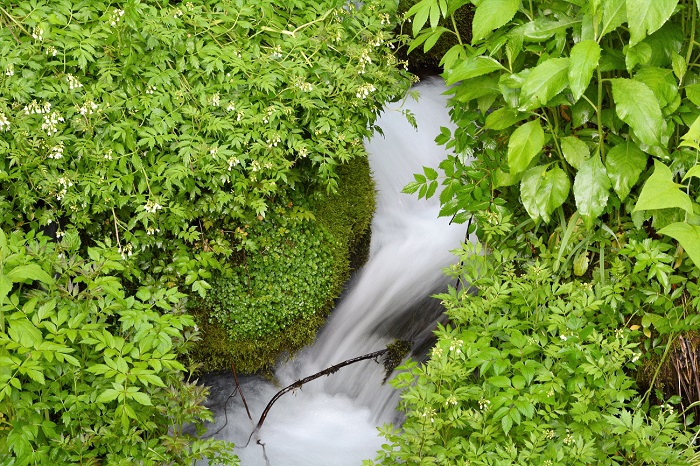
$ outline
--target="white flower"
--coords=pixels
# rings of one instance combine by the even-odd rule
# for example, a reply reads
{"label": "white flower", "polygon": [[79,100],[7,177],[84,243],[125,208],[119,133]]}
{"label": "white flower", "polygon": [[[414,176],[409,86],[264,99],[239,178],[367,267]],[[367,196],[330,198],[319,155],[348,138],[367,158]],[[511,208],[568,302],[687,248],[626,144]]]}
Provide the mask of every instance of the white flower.
{"label": "white flower", "polygon": [[65,122],[64,118],[61,116],[59,112],[55,111],[49,115],[45,114],[43,118],[44,120],[42,124],[42,130],[45,130],[49,136],[55,135],[58,131],[58,130],[56,125],[60,122]]}
{"label": "white flower", "polygon": [[357,89],[356,96],[358,98],[364,99],[368,97],[370,93],[376,91],[376,88],[371,84],[365,84],[361,86]]}
{"label": "white flower", "polygon": [[33,38],[38,41],[43,41],[44,29],[39,26],[37,26],[33,28],[32,38]]}
{"label": "white flower", "polygon": [[48,158],[56,160],[60,159],[63,157],[63,153],[64,147],[63,142],[59,142],[57,145],[51,148],[49,153]]}
{"label": "white flower", "polygon": [[9,121],[4,113],[0,112],[0,131],[5,131],[9,130],[10,126],[10,122]]}
{"label": "white flower", "polygon": [[9,77],[13,76],[14,74],[14,65],[13,63],[9,63],[6,67],[5,71],[5,75]]}
{"label": "white flower", "polygon": [[90,115],[94,113],[98,109],[98,105],[93,101],[92,100],[88,100],[80,107],[78,107],[78,112],[82,115]]}
{"label": "white flower", "polygon": [[124,10],[120,9],[115,9],[112,14],[110,19],[110,23],[109,23],[111,27],[116,27],[119,22],[121,18],[124,14]]}
{"label": "white flower", "polygon": [[155,213],[163,207],[158,203],[151,200],[150,200],[145,204],[144,209],[145,210],[150,213]]}
{"label": "white flower", "polygon": [[233,157],[228,160],[228,171],[231,171],[233,167],[239,164],[240,162],[238,158],[234,157]]}
{"label": "white flower", "polygon": [[69,89],[72,90],[83,87],[82,86],[82,85],[78,79],[74,76],[71,74],[67,74],[66,77],[69,84]]}
{"label": "white flower", "polygon": [[54,57],[56,56],[58,52],[56,48],[52,46],[48,46],[45,52],[45,54]]}
{"label": "white flower", "polygon": [[219,107],[220,103],[220,97],[219,93],[216,93],[211,97],[210,102],[213,107]]}

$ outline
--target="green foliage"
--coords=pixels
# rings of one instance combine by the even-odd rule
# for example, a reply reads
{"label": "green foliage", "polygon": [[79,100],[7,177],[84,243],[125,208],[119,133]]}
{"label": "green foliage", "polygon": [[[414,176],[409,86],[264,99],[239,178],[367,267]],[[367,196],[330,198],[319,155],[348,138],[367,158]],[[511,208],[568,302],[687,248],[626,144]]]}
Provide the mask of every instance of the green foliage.
{"label": "green foliage", "polygon": [[102,248],[89,248],[90,260],[83,259],[77,253],[79,244],[49,243],[46,238],[14,233],[8,236],[0,229],[0,285],[0,410],[3,414],[0,436],[0,463],[13,465],[48,464],[189,464],[194,460],[206,457],[218,464],[238,464],[226,443],[215,440],[200,440],[182,429],[195,423],[200,434],[203,422],[212,420],[211,414],[205,407],[206,389],[184,379],[185,369],[177,358],[182,355],[188,342],[196,338],[191,317],[183,313],[183,295],[173,288],[152,293],[143,288],[134,297],[126,294],[114,272],[123,268],[118,252]]}
{"label": "green foliage", "polygon": [[[443,128],[436,141],[453,151],[437,168],[426,167],[403,190],[423,197],[440,196],[441,214],[471,225],[483,246],[462,248],[460,265],[452,271],[462,287],[440,296],[448,310],[450,323],[437,331],[438,341],[426,365],[410,363],[394,383],[401,388],[406,420],[400,430],[384,429],[389,442],[377,458],[383,464],[690,464],[697,461],[695,413],[690,412],[698,396],[678,387],[695,366],[673,349],[676,341],[689,341],[699,327],[700,229],[697,182],[700,151],[700,100],[698,90],[696,28],[700,4],[691,0],[602,0],[588,1],[422,0],[410,12],[416,26],[414,44],[428,44],[441,32],[431,17],[448,17],[468,3],[476,7],[472,43],[462,42],[443,56],[444,76],[451,89],[451,117],[458,127],[453,131]],[[680,417],[671,405],[680,404]]]}
{"label": "green foliage", "polygon": [[335,194],[319,193],[308,211],[292,205],[277,209],[263,221],[258,221],[244,230],[245,235],[260,238],[249,243],[256,246],[263,243],[263,249],[246,251],[240,254],[231,274],[215,276],[213,291],[191,307],[202,331],[202,340],[195,345],[189,357],[207,371],[228,369],[232,361],[239,373],[250,373],[270,369],[282,354],[291,354],[314,340],[316,331],[322,324],[348,277],[351,266],[359,266],[363,261],[363,248],[369,246],[360,242],[369,240],[369,229],[375,202],[367,158],[358,158],[339,168],[339,192]]}
{"label": "green foliage", "polygon": [[[580,281],[560,278],[552,272],[552,260],[520,257],[515,249],[493,250],[485,256],[480,244],[467,244],[458,253],[464,265],[453,268],[453,275],[463,286],[438,296],[446,307],[451,323],[436,330],[438,339],[425,366],[410,361],[392,383],[403,390],[401,406],[408,414],[399,431],[386,427],[381,430],[390,442],[378,455],[377,464],[555,465],[688,464],[693,452],[694,434],[683,431],[683,419],[671,404],[650,407],[648,401],[638,395],[632,370],[641,358],[635,332],[625,326],[623,296],[632,289],[622,262],[606,280]],[[470,291],[469,286],[478,288],[478,295]],[[529,235],[519,235],[522,241]]]}
{"label": "green foliage", "polygon": [[243,254],[240,265],[228,276],[215,278],[212,292],[198,305],[208,309],[210,322],[216,321],[228,331],[232,338],[255,339],[281,332],[294,321],[314,314],[317,310],[325,307],[333,284],[332,257],[329,243],[333,240],[323,229],[312,223],[288,220],[283,209],[279,209],[283,211],[268,215],[265,220],[253,223],[246,229],[246,233],[259,238],[257,244],[260,249]]}
{"label": "green foliage", "polygon": [[[241,245],[225,231],[265,216],[277,198],[295,189],[311,192],[318,188],[333,192],[337,186],[336,166],[363,155],[362,139],[373,132],[375,118],[387,100],[401,94],[409,80],[396,69],[391,47],[392,8],[379,1],[349,5],[339,0],[293,2],[286,6],[238,0],[177,3],[135,0],[120,4],[63,1],[16,2],[0,12],[0,70],[0,154],[4,155],[0,173],[4,184],[1,224],[9,228],[27,224],[35,229],[60,222],[61,232],[79,231],[84,239],[102,240],[121,252],[129,265],[124,273],[141,282],[166,284],[191,272],[192,261],[200,265],[187,283],[203,295],[216,261]],[[145,265],[160,260],[159,268]]]}

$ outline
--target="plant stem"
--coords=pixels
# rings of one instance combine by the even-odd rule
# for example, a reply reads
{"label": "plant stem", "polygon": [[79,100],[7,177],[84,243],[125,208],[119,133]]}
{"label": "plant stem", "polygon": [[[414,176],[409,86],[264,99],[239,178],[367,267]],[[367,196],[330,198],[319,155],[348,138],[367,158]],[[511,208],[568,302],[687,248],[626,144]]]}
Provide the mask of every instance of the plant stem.
{"label": "plant stem", "polygon": [[602,122],[602,113],[603,91],[603,87],[602,74],[599,65],[596,69],[597,73],[598,85],[598,96],[596,110],[597,118],[597,122],[599,141],[599,151],[602,163],[605,164],[605,153],[604,134]]}

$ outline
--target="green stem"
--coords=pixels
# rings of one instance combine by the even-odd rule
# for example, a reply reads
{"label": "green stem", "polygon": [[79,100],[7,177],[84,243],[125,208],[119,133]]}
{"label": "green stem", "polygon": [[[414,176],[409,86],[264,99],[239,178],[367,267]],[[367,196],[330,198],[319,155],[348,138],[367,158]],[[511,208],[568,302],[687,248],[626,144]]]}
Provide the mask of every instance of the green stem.
{"label": "green stem", "polygon": [[604,134],[602,122],[602,113],[603,91],[603,80],[601,71],[599,65],[596,70],[597,71],[598,87],[598,96],[596,110],[599,141],[599,149],[601,160],[605,164],[605,153]]}
{"label": "green stem", "polygon": [[[695,39],[697,16],[697,8],[693,5],[689,8],[692,10],[691,23],[691,27],[690,32],[691,36],[688,43],[688,47],[685,58],[686,66],[689,67],[691,61],[693,48],[695,43]],[[679,87],[682,86],[684,75],[679,78]]]}
{"label": "green stem", "polygon": [[455,34],[460,45],[464,45],[461,38],[454,16],[454,14],[453,14],[449,17],[451,17],[451,21],[454,29]]}

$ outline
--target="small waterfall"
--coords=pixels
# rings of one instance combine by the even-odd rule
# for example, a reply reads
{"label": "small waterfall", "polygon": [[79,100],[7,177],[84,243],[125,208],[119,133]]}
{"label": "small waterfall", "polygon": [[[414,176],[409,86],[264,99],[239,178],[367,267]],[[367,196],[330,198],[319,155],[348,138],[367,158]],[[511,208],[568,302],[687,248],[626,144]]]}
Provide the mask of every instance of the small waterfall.
{"label": "small waterfall", "polygon": [[[426,341],[440,312],[439,303],[427,297],[444,286],[443,268],[456,260],[450,252],[464,239],[464,225],[449,225],[449,219],[437,219],[439,207],[436,199],[420,200],[399,192],[424,166],[436,166],[446,153],[433,142],[441,126],[453,127],[449,120],[443,82],[432,80],[415,86],[421,95],[418,103],[408,98],[405,106],[415,114],[419,130],[413,129],[399,111],[389,109],[382,114],[378,123],[386,136],[377,135],[366,143],[378,191],[378,203],[373,225],[369,259],[366,265],[354,275],[344,295],[314,344],[275,372],[281,387],[350,358],[381,349],[394,338]],[[377,425],[398,420],[396,413],[397,393],[388,385],[383,385],[383,367],[371,361],[364,361],[342,369],[332,376],[314,380],[295,392],[284,395],[273,406],[260,433],[261,446],[252,442],[243,448],[253,428],[238,397],[227,400],[234,387],[232,377],[222,376],[210,381],[212,406],[217,418],[217,425],[209,428],[214,432],[229,419],[217,436],[234,441],[243,466],[359,466],[363,459],[373,458],[383,439],[377,436]],[[280,389],[259,378],[245,378],[241,385],[255,423],[268,401]]]}

